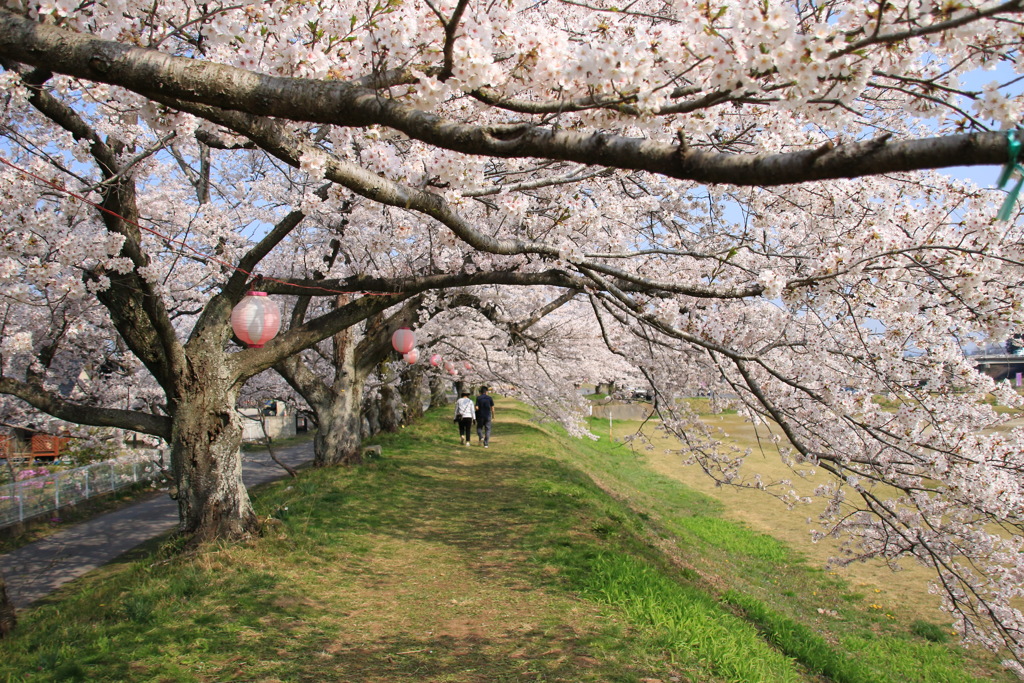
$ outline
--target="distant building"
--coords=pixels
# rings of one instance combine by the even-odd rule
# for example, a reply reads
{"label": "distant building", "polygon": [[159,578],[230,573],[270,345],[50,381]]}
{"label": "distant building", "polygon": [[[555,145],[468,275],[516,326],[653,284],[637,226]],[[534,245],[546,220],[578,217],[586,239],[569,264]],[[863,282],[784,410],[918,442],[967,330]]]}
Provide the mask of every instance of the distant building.
{"label": "distant building", "polygon": [[[268,436],[272,439],[280,439],[295,436],[297,432],[296,427],[297,417],[289,406],[285,402],[277,400],[267,401],[261,408],[239,408],[238,412],[246,418],[243,423],[243,441],[262,441]],[[263,433],[265,424],[266,435]]]}

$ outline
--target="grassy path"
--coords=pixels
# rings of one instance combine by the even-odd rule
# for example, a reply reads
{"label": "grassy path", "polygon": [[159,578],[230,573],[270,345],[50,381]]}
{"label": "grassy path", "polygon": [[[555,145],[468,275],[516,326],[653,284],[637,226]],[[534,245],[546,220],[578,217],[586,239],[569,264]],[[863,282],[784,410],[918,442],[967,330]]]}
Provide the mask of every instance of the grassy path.
{"label": "grassy path", "polygon": [[[209,547],[191,556],[178,555],[173,540],[163,542],[79,581],[23,615],[16,638],[0,643],[0,681],[490,681],[630,681],[637,683],[700,681],[942,681],[1010,680],[991,668],[975,679],[965,672],[982,664],[964,661],[953,649],[918,638],[900,642],[875,621],[856,622],[852,604],[846,630],[819,636],[805,624],[817,601],[794,599],[794,605],[771,604],[754,588],[770,576],[806,583],[808,575],[783,549],[769,540],[718,519],[714,504],[604,445],[578,442],[541,430],[510,404],[501,406],[491,448],[461,447],[446,411],[431,414],[414,428],[381,439],[384,458],[359,468],[310,471],[260,490],[254,501],[266,524],[264,537],[247,544]],[[843,602],[836,587],[829,599]]]}

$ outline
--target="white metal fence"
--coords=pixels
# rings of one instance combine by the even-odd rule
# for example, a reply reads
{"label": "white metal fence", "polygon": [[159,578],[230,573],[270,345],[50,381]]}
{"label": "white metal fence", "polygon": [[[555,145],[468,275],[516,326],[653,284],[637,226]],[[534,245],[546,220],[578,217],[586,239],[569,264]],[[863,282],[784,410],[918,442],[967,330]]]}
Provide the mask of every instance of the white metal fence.
{"label": "white metal fence", "polygon": [[39,465],[19,472],[19,479],[11,483],[0,485],[0,528],[26,520],[96,496],[108,493],[140,483],[161,478],[161,470],[159,465],[160,451],[154,449],[134,453],[118,458],[73,469],[50,472],[45,466]]}

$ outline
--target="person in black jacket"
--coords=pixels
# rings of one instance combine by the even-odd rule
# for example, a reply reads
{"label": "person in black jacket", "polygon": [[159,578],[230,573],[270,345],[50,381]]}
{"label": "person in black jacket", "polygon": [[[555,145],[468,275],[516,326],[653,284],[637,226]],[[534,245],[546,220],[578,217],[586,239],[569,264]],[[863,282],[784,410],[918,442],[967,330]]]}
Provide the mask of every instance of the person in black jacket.
{"label": "person in black jacket", "polygon": [[489,446],[489,441],[491,433],[491,424],[495,409],[493,398],[487,393],[489,388],[485,386],[480,388],[479,395],[476,400],[476,410],[477,432],[479,441],[485,448]]}

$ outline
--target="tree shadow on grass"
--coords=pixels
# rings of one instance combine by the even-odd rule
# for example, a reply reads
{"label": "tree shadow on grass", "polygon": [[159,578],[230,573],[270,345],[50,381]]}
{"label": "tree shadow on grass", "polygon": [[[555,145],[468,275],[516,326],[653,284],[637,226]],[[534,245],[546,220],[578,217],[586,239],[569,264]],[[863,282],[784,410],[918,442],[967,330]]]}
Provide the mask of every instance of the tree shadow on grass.
{"label": "tree shadow on grass", "polygon": [[367,681],[431,681],[436,680],[489,683],[531,680],[560,681],[599,681],[622,680],[623,666],[618,663],[602,661],[591,656],[601,647],[606,638],[599,634],[580,634],[568,628],[512,631],[489,637],[477,634],[451,635],[444,634],[428,638],[404,638],[384,639],[372,646],[347,647],[343,644],[327,649],[333,657],[329,664],[340,680]]}
{"label": "tree shadow on grass", "polygon": [[[539,524],[548,524],[553,515],[570,515],[576,506],[572,500],[541,493],[525,484],[528,479],[539,477],[563,479],[573,475],[549,457],[500,452],[498,448],[484,449],[475,445],[468,447],[455,446],[450,453],[426,456],[418,454],[401,457],[400,467],[386,474],[376,485],[388,487],[388,477],[401,477],[401,496],[377,496],[373,490],[359,503],[360,511],[349,521],[377,527],[378,532],[447,545],[469,553],[515,548],[529,530]],[[509,439],[530,429],[510,424],[502,430]]]}

